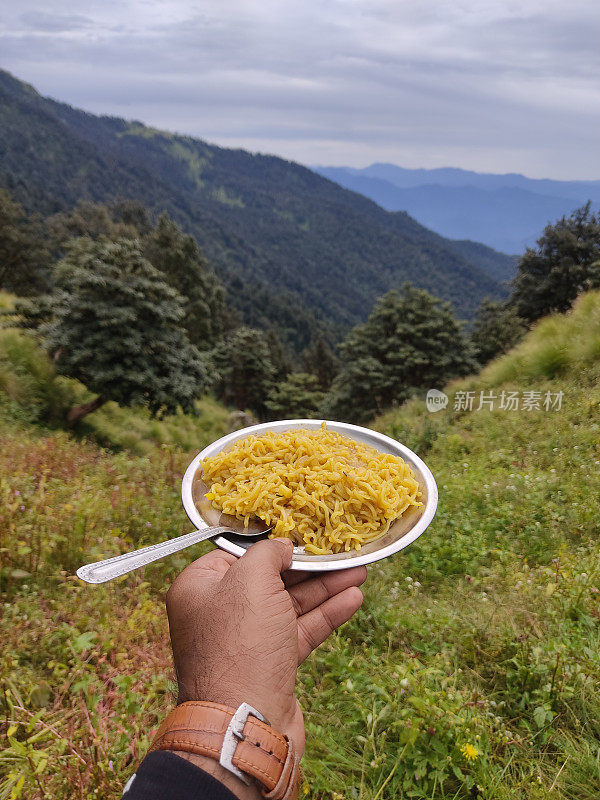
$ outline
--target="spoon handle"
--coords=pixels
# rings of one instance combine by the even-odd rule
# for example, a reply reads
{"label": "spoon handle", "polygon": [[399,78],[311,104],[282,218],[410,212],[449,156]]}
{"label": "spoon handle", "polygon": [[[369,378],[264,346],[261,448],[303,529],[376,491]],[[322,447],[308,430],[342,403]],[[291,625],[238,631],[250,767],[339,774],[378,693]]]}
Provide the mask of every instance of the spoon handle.
{"label": "spoon handle", "polygon": [[214,536],[232,530],[226,526],[220,526],[197,531],[126,553],[82,566],[77,571],[77,576],[85,582],[95,584],[103,583],[126,574],[134,570]]}

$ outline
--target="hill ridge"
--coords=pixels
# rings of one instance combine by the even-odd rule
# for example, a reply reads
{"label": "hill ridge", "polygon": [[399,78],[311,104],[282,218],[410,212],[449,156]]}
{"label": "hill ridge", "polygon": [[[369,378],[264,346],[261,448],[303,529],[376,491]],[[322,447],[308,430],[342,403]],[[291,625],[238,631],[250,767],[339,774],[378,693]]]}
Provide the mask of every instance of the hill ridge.
{"label": "hill ridge", "polygon": [[[319,317],[341,331],[363,320],[377,297],[407,279],[453,303],[460,317],[471,317],[484,295],[499,296],[504,292],[497,281],[456,251],[444,238],[434,234],[405,214],[390,214],[363,196],[344,189],[302,165],[272,156],[218,147],[199,139],[149,128],[142,123],[111,116],[98,117],[41,95],[6,72],[0,72],[0,180],[30,209],[50,213],[74,205],[80,198],[102,203],[122,197],[140,200],[154,213],[165,210],[196,238],[228,288],[232,303],[251,324],[268,325],[273,313],[281,326],[295,326],[288,309],[301,309],[305,315],[301,329],[310,328]],[[249,284],[259,301],[249,301]],[[293,337],[303,335],[297,324]]]}
{"label": "hill ridge", "polygon": [[[317,167],[318,172],[345,187],[360,192],[390,211],[403,209],[429,228],[450,239],[469,239],[506,253],[522,253],[527,246],[533,246],[547,223],[566,215],[589,200],[600,209],[600,181],[554,181],[550,179],[530,179],[517,173],[499,174],[474,172],[457,168],[420,169],[410,170],[395,165],[375,163],[363,169],[344,167]],[[514,263],[509,260],[504,266],[505,280],[514,275]]]}

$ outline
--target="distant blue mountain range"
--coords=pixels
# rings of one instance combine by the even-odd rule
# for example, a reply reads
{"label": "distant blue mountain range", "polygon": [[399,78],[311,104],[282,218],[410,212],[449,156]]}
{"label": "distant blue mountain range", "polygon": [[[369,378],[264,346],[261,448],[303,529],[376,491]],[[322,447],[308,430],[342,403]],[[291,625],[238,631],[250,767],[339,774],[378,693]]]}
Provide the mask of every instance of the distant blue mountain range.
{"label": "distant blue mountain range", "polygon": [[520,255],[527,246],[533,246],[548,222],[552,222],[590,200],[596,210],[600,210],[600,180],[582,181],[559,181],[547,179],[531,179],[519,174],[485,174],[455,168],[425,169],[405,169],[392,164],[376,163],[363,169],[344,167],[313,167],[317,172],[347,188],[365,195],[389,211],[405,210],[425,226],[450,239],[467,239],[480,242],[505,253]]}

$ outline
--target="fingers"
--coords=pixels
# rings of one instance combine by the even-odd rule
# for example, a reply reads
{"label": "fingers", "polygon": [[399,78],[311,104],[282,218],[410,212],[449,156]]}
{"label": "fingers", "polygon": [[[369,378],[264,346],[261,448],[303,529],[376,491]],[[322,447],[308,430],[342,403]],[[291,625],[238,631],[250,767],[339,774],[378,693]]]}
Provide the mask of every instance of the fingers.
{"label": "fingers", "polygon": [[306,571],[297,571],[287,570],[283,575],[284,584],[288,589],[292,586],[313,576],[314,573]]}
{"label": "fingers", "polygon": [[352,586],[335,595],[309,612],[298,618],[298,664],[302,663],[312,651],[328,638],[331,633],[342,624],[350,619],[361,606],[363,599],[362,593],[358,587]]}
{"label": "fingers", "polygon": [[223,574],[239,559],[235,556],[219,549],[215,549],[192,562],[184,569],[180,575],[189,578],[193,578],[197,577],[197,571],[212,571]]}
{"label": "fingers", "polygon": [[279,575],[290,566],[293,553],[293,544],[291,540],[282,538],[266,540],[260,541],[250,547],[238,562],[239,569],[247,570],[256,574],[265,574],[265,571],[270,571]]}
{"label": "fingers", "polygon": [[359,586],[366,580],[367,574],[366,568],[362,566],[323,574],[315,577],[307,577],[302,581],[290,586],[286,583],[291,598],[298,616],[305,614],[335,595],[352,586]]}

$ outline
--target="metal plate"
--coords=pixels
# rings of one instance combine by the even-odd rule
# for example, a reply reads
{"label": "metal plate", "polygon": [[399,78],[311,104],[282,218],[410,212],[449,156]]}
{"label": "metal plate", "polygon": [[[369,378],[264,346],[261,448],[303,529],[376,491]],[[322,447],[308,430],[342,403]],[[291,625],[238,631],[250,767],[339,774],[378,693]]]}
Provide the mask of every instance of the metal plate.
{"label": "metal plate", "polygon": [[[317,555],[305,553],[303,547],[295,547],[291,569],[310,571],[331,571],[370,563],[387,557],[403,549],[416,540],[427,528],[435,515],[438,499],[437,485],[431,472],[424,462],[408,448],[390,437],[363,427],[327,420],[327,429],[371,446],[381,452],[402,457],[412,468],[422,493],[423,508],[410,510],[394,523],[385,535],[367,544],[359,551],[329,555]],[[182,499],[187,515],[199,531],[213,525],[230,524],[234,518],[219,513],[204,497],[208,488],[202,480],[200,465],[202,460],[230,447],[233,443],[250,435],[273,431],[280,432],[295,428],[318,429],[323,421],[298,419],[277,421],[248,427],[232,432],[208,446],[194,458],[186,470],[182,483]],[[215,545],[239,557],[256,540],[248,539],[230,533],[214,539]],[[242,523],[235,521],[241,527]]]}

